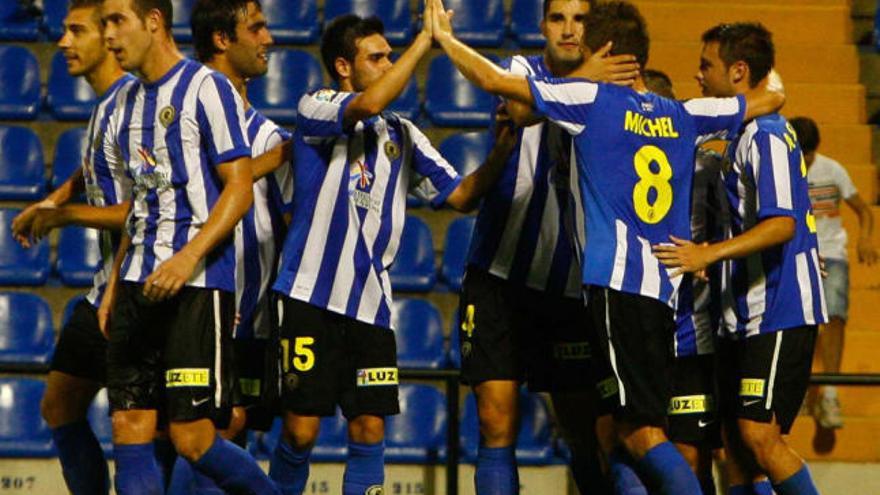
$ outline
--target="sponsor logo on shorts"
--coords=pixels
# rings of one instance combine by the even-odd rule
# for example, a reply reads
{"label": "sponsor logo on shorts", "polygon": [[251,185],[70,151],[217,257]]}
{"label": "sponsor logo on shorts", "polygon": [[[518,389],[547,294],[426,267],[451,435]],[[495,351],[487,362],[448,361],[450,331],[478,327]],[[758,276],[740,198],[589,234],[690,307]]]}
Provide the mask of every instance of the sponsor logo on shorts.
{"label": "sponsor logo on shorts", "polygon": [[610,377],[601,381],[596,384],[596,388],[602,400],[603,399],[607,399],[616,395],[619,393],[619,389],[617,381],[614,377]]}
{"label": "sponsor logo on shorts", "polygon": [[585,360],[591,358],[591,350],[588,342],[566,342],[562,343],[556,343],[553,350],[555,359],[564,361],[573,360]]}
{"label": "sponsor logo on shorts", "polygon": [[242,395],[252,397],[259,397],[261,389],[261,379],[245,378],[239,378],[239,384]]}
{"label": "sponsor logo on shorts", "polygon": [[210,383],[210,370],[206,368],[182,368],[178,369],[171,369],[166,371],[166,387],[170,388],[181,387],[208,387]]}
{"label": "sponsor logo on shorts", "polygon": [[763,398],[765,395],[765,379],[760,379],[742,378],[740,385],[740,397],[754,397]]}
{"label": "sponsor logo on shorts", "polygon": [[398,368],[366,368],[364,369],[357,369],[357,387],[379,386],[398,385]]}
{"label": "sponsor logo on shorts", "polygon": [[300,380],[299,376],[294,373],[286,373],[283,379],[285,388],[290,391],[294,390],[299,387]]}
{"label": "sponsor logo on shorts", "polygon": [[668,414],[672,415],[693,414],[710,412],[714,410],[714,397],[705,395],[692,395],[690,396],[679,396],[671,398],[668,407]]}

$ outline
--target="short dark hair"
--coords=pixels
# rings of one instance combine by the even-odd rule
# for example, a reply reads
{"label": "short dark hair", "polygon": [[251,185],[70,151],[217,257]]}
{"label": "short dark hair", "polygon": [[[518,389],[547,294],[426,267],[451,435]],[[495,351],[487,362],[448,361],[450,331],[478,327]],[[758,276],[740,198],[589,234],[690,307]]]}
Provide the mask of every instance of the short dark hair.
{"label": "short dark hair", "polygon": [[[543,5],[543,15],[545,18],[547,14],[551,3],[557,0],[544,0]],[[586,2],[590,4],[591,9],[596,7],[597,1],[598,0],[579,0]]]}
{"label": "short dark hair", "polygon": [[378,17],[374,16],[363,18],[354,14],[345,14],[334,18],[325,28],[321,41],[320,50],[323,63],[327,71],[334,80],[339,82],[340,76],[335,68],[335,61],[339,56],[352,63],[357,55],[356,40],[376,34],[384,35],[384,25]]}
{"label": "short dark hair", "polygon": [[650,42],[646,22],[635,5],[625,1],[611,1],[600,3],[591,10],[585,20],[584,33],[584,40],[587,47],[593,52],[597,51],[610,41],[614,43],[611,53],[615,55],[626,54],[634,55],[639,65],[643,68],[647,65]]}
{"label": "short dark hair", "polygon": [[210,62],[219,51],[214,43],[213,34],[219,32],[226,35],[229,40],[233,42],[237,40],[236,29],[239,14],[244,13],[246,16],[248,4],[253,3],[261,10],[262,8],[259,0],[198,0],[193,8],[190,22],[193,39],[193,43],[197,59],[202,62]]}
{"label": "short dark hair", "polygon": [[719,55],[728,68],[739,60],[747,64],[750,70],[750,86],[754,87],[769,74],[775,64],[775,50],[771,32],[766,29],[762,24],[754,22],[742,22],[729,24],[721,24],[708,30],[703,34],[702,39],[704,44],[715,42],[719,43]]}
{"label": "short dark hair", "polygon": [[820,143],[820,135],[818,127],[814,120],[808,117],[796,117],[789,120],[789,122],[794,129],[799,143],[803,152],[808,153],[816,151]]}
{"label": "short dark hair", "polygon": [[95,9],[92,16],[96,22],[100,30],[104,29],[100,19],[100,8],[104,0],[70,0],[68,8],[68,11],[84,8],[91,8]]}
{"label": "short dark hair", "polygon": [[173,9],[171,0],[131,0],[132,8],[139,18],[143,21],[150,10],[156,9],[162,14],[164,21],[164,28],[170,33],[172,28],[173,16]]}
{"label": "short dark hair", "polygon": [[671,80],[667,74],[659,70],[651,69],[645,69],[643,76],[647,89],[656,94],[667,98],[674,99],[673,85]]}

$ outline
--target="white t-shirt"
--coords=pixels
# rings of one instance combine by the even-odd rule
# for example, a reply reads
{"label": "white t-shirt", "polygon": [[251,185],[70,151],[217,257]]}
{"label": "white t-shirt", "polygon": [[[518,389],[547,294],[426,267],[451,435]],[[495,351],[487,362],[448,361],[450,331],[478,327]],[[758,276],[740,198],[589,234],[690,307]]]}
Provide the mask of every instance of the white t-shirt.
{"label": "white t-shirt", "polygon": [[857,191],[851,179],[843,166],[835,160],[817,153],[814,162],[808,171],[809,193],[813,210],[817,220],[817,231],[820,255],[828,259],[847,260],[847,233],[843,227],[840,210],[841,200],[849,199],[856,195]]}

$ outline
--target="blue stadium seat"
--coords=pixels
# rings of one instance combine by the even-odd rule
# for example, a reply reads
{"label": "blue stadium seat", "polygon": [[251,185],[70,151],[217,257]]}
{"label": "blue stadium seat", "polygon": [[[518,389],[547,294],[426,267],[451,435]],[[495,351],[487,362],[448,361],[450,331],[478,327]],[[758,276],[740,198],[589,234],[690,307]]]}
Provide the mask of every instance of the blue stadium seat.
{"label": "blue stadium seat", "polygon": [[[28,49],[20,46],[6,45],[0,47],[0,120],[30,120],[35,119],[39,111],[40,99],[40,72],[37,59]],[[0,2],[1,5],[9,2]],[[5,7],[0,6],[0,11]]]}
{"label": "blue stadium seat", "polygon": [[50,185],[53,190],[62,185],[73,173],[77,169],[81,166],[82,162],[83,141],[88,130],[84,127],[79,127],[66,130],[59,137],[56,143],[52,165],[52,174]]}
{"label": "blue stadium seat", "polygon": [[540,29],[540,24],[543,17],[543,0],[513,0],[511,15],[511,23],[510,30],[520,47],[544,47],[545,41]]}
{"label": "blue stadium seat", "polygon": [[[319,462],[344,462],[347,455],[347,422],[338,409],[335,416],[321,418],[319,434],[311,455],[311,460]],[[276,418],[270,431],[262,435],[256,446],[255,456],[262,458],[270,458],[276,447],[281,432],[281,420]]]}
{"label": "blue stadium seat", "polygon": [[13,208],[0,208],[0,286],[21,285],[35,286],[44,284],[48,278],[50,270],[49,259],[50,248],[48,242],[41,242],[36,246],[29,249],[22,248],[12,236],[11,227],[12,220],[21,210]]}
{"label": "blue stadium seat", "polygon": [[22,292],[0,292],[0,366],[19,369],[44,369],[48,366],[54,345],[55,336],[51,310],[47,302],[38,295]]}
{"label": "blue stadium seat", "polygon": [[90,406],[88,413],[88,419],[93,431],[101,445],[105,455],[109,456],[113,454],[112,433],[112,426],[110,418],[110,411],[108,398],[106,389],[101,389],[98,393]]}
{"label": "blue stadium seat", "polygon": [[468,216],[454,219],[449,225],[447,230],[440,273],[440,279],[452,290],[457,292],[461,290],[469,250],[476,217]]}
{"label": "blue stadium seat", "polygon": [[496,101],[494,97],[478,88],[465,79],[453,65],[446,55],[441,55],[434,58],[430,63],[426,85],[425,110],[431,120],[435,125],[447,127],[487,127],[491,122],[492,114]]}
{"label": "blue stadium seat", "polygon": [[42,145],[36,134],[30,128],[18,126],[0,126],[0,200],[36,200],[42,198],[45,193],[45,163],[43,157]]}
{"label": "blue stadium seat", "polygon": [[488,131],[471,131],[452,135],[446,138],[440,145],[438,150],[443,157],[452,164],[461,176],[465,176],[476,170],[485,160],[491,149],[492,141]]}
{"label": "blue stadium seat", "polygon": [[334,18],[340,15],[352,13],[365,17],[374,15],[380,18],[383,22],[385,30],[385,36],[389,43],[396,45],[401,45],[409,42],[413,33],[413,24],[409,0],[326,0],[324,10],[324,19],[327,24]]}
{"label": "blue stadium seat", "polygon": [[[520,394],[519,402],[521,417],[516,449],[517,460],[520,465],[544,465],[552,462],[554,451],[551,440],[549,411],[542,398],[538,395],[529,393],[523,389]],[[476,461],[479,438],[479,431],[476,401],[474,396],[471,392],[465,400],[464,414],[461,425],[461,441],[464,460],[472,463]]]}
{"label": "blue stadium seat", "polygon": [[173,10],[172,31],[174,39],[179,42],[188,42],[192,41],[192,35],[190,22],[192,10],[196,0],[171,0]]}
{"label": "blue stadium seat", "polygon": [[271,53],[266,76],[253,79],[248,85],[248,96],[253,106],[269,118],[280,124],[295,124],[298,104],[303,94],[320,89],[324,83],[320,64],[312,55],[307,52],[299,50],[278,50]]}
{"label": "blue stadium seat", "polygon": [[63,20],[67,16],[69,0],[43,0],[43,28],[51,40],[58,40],[63,34]]}
{"label": "blue stadium seat", "polygon": [[471,46],[484,47],[498,47],[502,44],[505,34],[505,14],[502,0],[484,0],[477,2],[470,0],[447,0],[443,3],[447,9],[454,10],[455,14],[452,23],[456,37]]}
{"label": "blue stadium seat", "polygon": [[84,77],[73,77],[69,75],[65,58],[61,52],[56,52],[52,60],[48,83],[47,105],[56,120],[88,120],[97,98],[93,90]]}
{"label": "blue stadium seat", "polygon": [[448,354],[448,367],[455,369],[461,369],[460,336],[461,318],[457,307],[452,316],[452,323],[450,331]]}
{"label": "blue stadium seat", "polygon": [[419,92],[416,78],[412,77],[404,90],[399,97],[392,102],[388,109],[395,112],[406,119],[415,120],[418,116],[420,109]]}
{"label": "blue stadium seat", "polygon": [[40,410],[40,402],[45,389],[45,383],[40,380],[28,378],[0,378],[0,457],[23,458],[53,457],[55,453],[50,430],[41,417]]}
{"label": "blue stadium seat", "polygon": [[295,1],[285,0],[262,0],[263,11],[268,21],[268,25],[275,42],[279,44],[309,44],[317,41],[320,30],[317,15],[316,1],[312,0]]}
{"label": "blue stadium seat", "polygon": [[62,319],[61,328],[63,329],[69,319],[72,315],[75,308],[77,304],[85,298],[85,294],[79,294],[70,298],[66,304],[63,312]]}
{"label": "blue stadium seat", "polygon": [[62,228],[59,238],[57,249],[57,258],[55,264],[55,269],[64,284],[73,287],[86,287],[91,286],[95,272],[99,266],[101,260],[99,231],[95,229],[73,226]]}
{"label": "blue stadium seat", "polygon": [[395,329],[397,344],[398,366],[402,368],[437,369],[441,368],[445,362],[444,338],[440,313],[432,303],[426,300],[418,299],[399,299],[394,302],[392,312],[392,325]]}
{"label": "blue stadium seat", "polygon": [[399,392],[401,414],[386,417],[385,440],[387,461],[394,463],[430,463],[441,459],[445,453],[446,419],[445,396],[433,386],[417,384],[401,384]]}
{"label": "blue stadium seat", "polygon": [[21,3],[16,0],[4,0],[0,2],[0,40],[19,41],[33,41],[37,39],[39,35],[39,25],[38,18],[21,7]]}
{"label": "blue stadium seat", "polygon": [[434,249],[430,229],[421,219],[411,216],[407,216],[405,222],[396,259],[389,271],[392,286],[395,291],[414,292],[429,292],[436,282],[436,276],[434,262]]}

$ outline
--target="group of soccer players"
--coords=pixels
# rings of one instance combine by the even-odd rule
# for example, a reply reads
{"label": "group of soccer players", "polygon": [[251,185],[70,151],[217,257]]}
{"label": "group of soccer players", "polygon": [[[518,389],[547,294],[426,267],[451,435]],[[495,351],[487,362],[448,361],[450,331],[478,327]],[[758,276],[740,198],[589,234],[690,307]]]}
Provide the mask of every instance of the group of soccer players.
{"label": "group of soccer players", "polygon": [[[81,168],[60,189],[23,211],[12,228],[26,246],[58,227],[75,224],[101,229],[102,262],[92,290],[62,330],[41,408],[54,436],[68,489],[77,494],[107,493],[111,483],[102,451],[86,420],[87,407],[102,385],[110,390],[117,493],[303,493],[321,418],[341,409],[349,424],[344,494],[381,494],[384,477],[384,417],[400,412],[389,269],[399,250],[408,193],[465,212],[479,208],[460,304],[462,378],[476,393],[481,436],[475,478],[477,494],[507,494],[519,491],[515,452],[520,384],[548,393],[572,454],[572,470],[581,493],[713,493],[712,456],[725,440],[731,493],[816,494],[805,464],[783,441],[804,396],[818,323],[826,321],[814,225],[806,186],[806,166],[794,132],[776,112],[785,100],[771,74],[774,56],[770,33],[758,24],[721,25],[705,33],[698,79],[707,98],[678,103],[662,74],[646,70],[649,42],[645,21],[629,2],[545,0],[541,26],[548,43],[542,55],[509,58],[501,69],[457,40],[441,0],[425,0],[422,30],[394,64],[379,19],[345,15],[327,22],[320,53],[335,86],[302,97],[293,136],[249,106],[245,83],[266,73],[272,38],[257,0],[197,0],[191,16],[197,62],[183,57],[171,37],[172,4],[167,0],[72,0],[60,43],[72,75],[85,77],[100,97],[90,119]],[[413,123],[387,110],[435,43],[470,81],[503,98],[493,125],[495,144],[483,166],[461,178]],[[266,430],[279,413],[284,426],[267,476],[238,444],[246,428]],[[714,138],[732,141],[724,158],[696,147]],[[84,192],[88,205],[71,202]]]}

